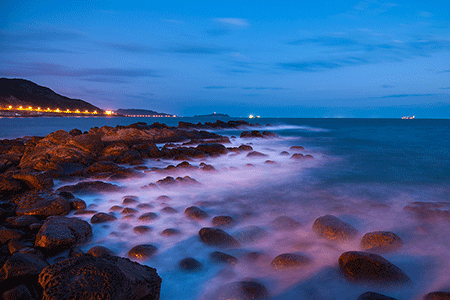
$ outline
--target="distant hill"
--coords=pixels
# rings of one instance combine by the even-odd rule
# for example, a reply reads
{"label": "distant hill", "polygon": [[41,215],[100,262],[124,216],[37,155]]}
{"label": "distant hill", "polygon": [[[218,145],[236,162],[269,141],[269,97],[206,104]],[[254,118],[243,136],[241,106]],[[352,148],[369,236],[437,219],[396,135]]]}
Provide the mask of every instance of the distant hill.
{"label": "distant hill", "polygon": [[30,106],[34,108],[38,107],[55,109],[58,108],[62,110],[68,109],[73,110],[79,109],[81,111],[87,110],[91,112],[96,110],[100,113],[101,109],[85,101],[77,99],[72,99],[58,94],[46,87],[41,86],[27,80],[21,79],[16,79],[0,78],[0,106],[3,107],[11,105],[16,107],[21,105],[25,107]]}
{"label": "distant hill", "polygon": [[230,116],[228,114],[212,113],[214,114],[202,115],[196,115],[193,117],[225,117],[229,118]]}
{"label": "distant hill", "polygon": [[144,116],[149,115],[168,116],[173,116],[173,115],[165,113],[160,113],[152,110],[138,109],[118,109],[116,112],[117,114],[122,115],[133,115]]}

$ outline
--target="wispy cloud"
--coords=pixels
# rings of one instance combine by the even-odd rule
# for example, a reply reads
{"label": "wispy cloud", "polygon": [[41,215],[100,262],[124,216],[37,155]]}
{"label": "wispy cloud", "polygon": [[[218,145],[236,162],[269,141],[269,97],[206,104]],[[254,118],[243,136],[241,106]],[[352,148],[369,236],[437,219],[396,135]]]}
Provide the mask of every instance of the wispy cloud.
{"label": "wispy cloud", "polygon": [[381,98],[397,98],[414,97],[422,97],[437,96],[441,94],[435,94],[431,93],[429,94],[398,94],[388,95],[380,97]]}
{"label": "wispy cloud", "polygon": [[101,45],[115,50],[132,53],[141,53],[145,54],[158,52],[158,49],[148,45],[132,43],[126,44],[128,43],[103,43],[102,41]]}
{"label": "wispy cloud", "polygon": [[217,22],[230,25],[239,26],[246,26],[250,25],[247,19],[239,18],[215,18],[214,20]]}
{"label": "wispy cloud", "polygon": [[179,46],[181,47],[170,48],[163,51],[168,52],[175,53],[190,54],[220,54],[230,52],[232,52],[232,49],[224,47],[210,46]]}
{"label": "wispy cloud", "polygon": [[446,90],[450,90],[450,87],[443,87],[439,89]]}
{"label": "wispy cloud", "polygon": [[202,88],[207,89],[225,89],[230,87],[222,86],[207,86]]}
{"label": "wispy cloud", "polygon": [[286,88],[276,87],[263,87],[259,86],[261,87],[242,87],[243,90],[283,90]]}

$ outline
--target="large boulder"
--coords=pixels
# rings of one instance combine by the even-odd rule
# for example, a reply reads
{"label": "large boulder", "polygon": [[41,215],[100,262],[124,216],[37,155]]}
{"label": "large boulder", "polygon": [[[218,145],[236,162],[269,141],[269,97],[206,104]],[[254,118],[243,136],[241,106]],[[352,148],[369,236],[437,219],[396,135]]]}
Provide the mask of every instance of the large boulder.
{"label": "large boulder", "polygon": [[4,175],[0,175],[0,196],[9,196],[20,193],[24,190],[24,187],[19,180],[17,180],[9,176]]}
{"label": "large boulder", "polygon": [[88,181],[86,182],[81,182],[74,185],[69,185],[61,187],[57,189],[57,192],[61,192],[63,191],[72,193],[77,194],[88,194],[106,192],[115,192],[120,191],[120,187],[114,184],[104,182],[100,181]]}
{"label": "large boulder", "polygon": [[329,240],[333,241],[342,242],[353,238],[359,233],[354,227],[347,223],[334,216],[330,215],[326,215],[316,219],[313,225],[312,229],[320,236]]}
{"label": "large boulder", "polygon": [[226,147],[221,144],[213,143],[209,143],[211,144],[201,144],[196,147],[196,149],[208,154],[224,154],[228,151]]}
{"label": "large boulder", "polygon": [[225,247],[239,247],[240,243],[234,238],[223,230],[216,228],[212,228],[206,227],[201,229],[200,228],[199,234],[200,238],[205,244],[210,246]]}
{"label": "large boulder", "polygon": [[54,184],[52,178],[47,174],[43,172],[34,172],[31,170],[27,171],[23,171],[19,173],[13,175],[13,178],[21,181],[25,183],[28,188],[33,189],[40,190],[45,189],[52,188]]}
{"label": "large boulder", "polygon": [[149,267],[133,262],[128,259],[114,256],[102,257],[94,257],[90,255],[83,255],[76,257],[67,259],[52,265],[44,269],[39,276],[39,283],[43,289],[43,300],[68,299],[88,300],[101,299],[105,299],[109,300],[118,299],[139,300],[146,299],[151,300],[160,298],[161,279],[154,268]]}
{"label": "large boulder", "polygon": [[16,213],[20,216],[25,215],[32,215],[45,218],[50,216],[57,215],[67,215],[70,211],[71,207],[69,201],[63,198],[56,194],[52,193],[38,192],[34,191],[32,192],[28,192],[18,195],[11,200],[17,205]]}
{"label": "large boulder", "polygon": [[339,258],[339,266],[347,280],[354,282],[362,282],[382,284],[397,284],[408,283],[412,280],[400,269],[381,256],[376,254],[356,251],[350,251],[342,254]]}
{"label": "large boulder", "polygon": [[60,252],[71,248],[74,246],[83,244],[90,240],[92,236],[92,229],[89,223],[83,220],[75,218],[70,218],[59,216],[53,216],[48,218],[40,229],[36,236],[35,245],[36,247],[40,247],[53,252]]}

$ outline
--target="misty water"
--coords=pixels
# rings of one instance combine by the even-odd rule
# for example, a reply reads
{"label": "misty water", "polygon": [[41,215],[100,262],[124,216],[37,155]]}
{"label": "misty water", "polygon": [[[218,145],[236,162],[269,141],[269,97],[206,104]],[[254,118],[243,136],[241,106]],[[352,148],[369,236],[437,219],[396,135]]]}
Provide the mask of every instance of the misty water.
{"label": "misty water", "polygon": [[[189,161],[191,165],[198,166],[203,162],[216,168],[215,172],[185,169],[172,173],[151,171],[152,168],[162,168],[182,162],[170,160],[147,160],[145,164],[149,169],[139,178],[114,181],[107,181],[125,188],[122,192],[77,196],[85,201],[90,209],[107,213],[115,205],[134,208],[139,212],[131,216],[114,212],[118,219],[112,223],[92,224],[94,234],[91,242],[82,248],[86,251],[96,245],[104,245],[123,258],[134,245],[151,244],[158,248],[155,256],[138,262],[156,268],[162,280],[161,299],[211,299],[229,283],[251,278],[267,287],[271,299],[355,299],[365,291],[373,291],[399,299],[421,299],[426,293],[439,290],[450,290],[450,232],[448,219],[419,219],[405,211],[404,207],[414,201],[450,203],[450,120],[326,119],[259,119],[259,123],[272,125],[260,129],[273,131],[280,136],[276,139],[239,139],[242,130],[223,130],[214,132],[230,137],[231,143],[224,146],[233,147],[248,144],[267,157],[247,157],[245,152]],[[338,269],[338,258],[344,251],[361,250],[361,238],[365,233],[378,230],[394,232],[402,238],[403,246],[397,251],[381,255],[406,272],[413,284],[404,286],[375,286],[349,283]],[[344,243],[331,242],[317,236],[311,229],[314,219],[330,213],[355,227],[360,233],[355,239]],[[226,215],[237,221],[234,227],[223,229],[241,242],[241,247],[228,249],[207,246],[201,242],[198,233],[202,227],[212,227],[211,218]],[[144,121],[148,123],[166,121],[171,125],[176,125],[177,119],[156,120],[152,119],[126,120],[97,118],[78,121],[72,119],[58,128],[87,130],[91,127]],[[311,264],[295,269],[273,270],[270,261],[281,253],[297,253],[311,258]],[[43,120],[15,120],[14,135],[45,135],[54,128],[44,127],[36,134],[35,125]],[[148,187],[166,176],[179,177],[189,176],[201,184],[195,185]],[[301,227],[286,231],[276,230],[271,222],[279,216],[287,216],[301,223]],[[184,216],[184,210],[195,204],[210,215],[206,220],[194,221]],[[210,254],[215,251],[224,252],[238,258],[237,264],[223,264],[211,261]],[[179,261],[192,256],[204,266],[195,272],[180,270]],[[138,204],[123,205],[123,199],[132,196],[149,207],[139,209]],[[154,212],[159,216],[154,220],[145,222],[137,219],[145,212]],[[294,153],[311,154],[314,160],[294,160],[289,157]],[[177,228],[181,234],[168,237],[160,234],[167,228]],[[152,229],[144,234],[137,234],[132,228],[142,225],[148,225]],[[257,260],[250,260],[248,254],[254,252],[262,253]],[[161,210],[169,205],[178,212],[168,213]],[[0,125],[5,130],[9,121],[1,118]],[[55,181],[55,189],[68,183]],[[35,126],[27,133],[20,133],[28,126]],[[304,150],[290,149],[291,146],[303,146]],[[90,215],[77,215],[89,222]],[[169,197],[162,200],[157,198],[163,195]],[[290,155],[281,155],[286,150]],[[4,137],[13,137],[4,133]]]}

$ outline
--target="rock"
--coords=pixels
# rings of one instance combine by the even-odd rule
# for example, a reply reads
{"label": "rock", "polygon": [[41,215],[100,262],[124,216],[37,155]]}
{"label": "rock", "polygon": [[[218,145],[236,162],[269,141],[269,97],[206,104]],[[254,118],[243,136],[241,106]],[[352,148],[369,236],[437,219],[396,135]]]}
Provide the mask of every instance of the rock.
{"label": "rock", "polygon": [[144,234],[149,232],[153,230],[152,229],[150,226],[140,225],[142,226],[135,226],[133,229],[134,232],[138,234]]}
{"label": "rock", "polygon": [[88,250],[87,254],[89,254],[95,257],[107,257],[116,255],[114,253],[114,252],[107,248],[103,246],[95,246]]}
{"label": "rock", "polygon": [[263,229],[257,226],[249,226],[241,229],[233,235],[239,242],[244,243],[251,243],[260,241],[268,235],[266,231]]}
{"label": "rock", "polygon": [[276,133],[267,131],[263,131],[262,134],[264,138],[277,138],[279,137]]}
{"label": "rock", "polygon": [[171,207],[165,207],[160,211],[162,212],[172,214],[177,213],[179,212],[175,209]]}
{"label": "rock", "polygon": [[358,297],[357,300],[397,300],[397,299],[383,295],[378,293],[372,292],[366,292]]}
{"label": "rock", "polygon": [[339,258],[339,266],[347,280],[354,282],[362,282],[382,284],[396,284],[407,283],[411,281],[409,277],[404,272],[394,265],[379,255],[370,253],[355,251],[350,251],[342,254]]}
{"label": "rock", "polygon": [[5,175],[0,175],[0,196],[9,196],[20,193],[24,190],[24,188],[19,181],[11,177],[9,177]]}
{"label": "rock", "polygon": [[53,193],[35,192],[27,192],[13,198],[12,200],[17,206],[16,212],[18,216],[27,215],[31,215],[44,218],[55,215],[67,215],[70,211],[70,203],[66,200]]}
{"label": "rock", "polygon": [[423,300],[450,300],[450,292],[438,291],[434,292],[433,292],[426,294],[423,298]]}
{"label": "rock", "polygon": [[201,151],[207,154],[226,154],[227,152],[227,148],[221,144],[211,143],[209,144],[201,144],[196,147],[196,149]]}
{"label": "rock", "polygon": [[209,172],[217,172],[217,171],[212,165],[206,164],[204,165],[200,168],[202,171]]}
{"label": "rock", "polygon": [[23,182],[26,184],[29,189],[34,189],[39,190],[51,188],[54,186],[53,179],[48,176],[50,175],[40,172],[27,171],[23,171],[21,172],[13,175],[13,178]]}
{"label": "rock", "polygon": [[35,300],[35,297],[33,297],[26,285],[22,284],[14,288],[3,293],[3,299],[6,300]]}
{"label": "rock", "polygon": [[189,219],[196,220],[203,220],[209,217],[209,215],[205,212],[199,208],[195,206],[187,207],[184,213]]}
{"label": "rock", "polygon": [[165,195],[160,195],[162,196],[159,196],[155,199],[158,201],[164,202],[173,200],[169,197]]}
{"label": "rock", "polygon": [[25,230],[29,229],[30,226],[35,223],[39,223],[39,221],[35,216],[25,215],[24,216],[10,217],[5,220],[5,223],[9,224],[9,227],[16,229],[20,229]]}
{"label": "rock", "polygon": [[219,288],[215,291],[213,295],[209,295],[200,299],[213,299],[224,300],[228,299],[237,300],[264,300],[269,299],[269,294],[266,288],[261,284],[255,281],[251,280],[245,280],[243,281],[233,282]]}
{"label": "rock", "polygon": [[353,238],[359,233],[356,229],[349,224],[344,222],[338,218],[334,216],[330,215],[326,215],[316,219],[313,225],[312,229],[320,236],[329,240],[333,241],[342,242]]}
{"label": "rock", "polygon": [[140,216],[139,216],[138,220],[142,221],[146,221],[147,222],[155,220],[160,217],[155,213],[153,212],[147,212],[149,213],[145,213]]}
{"label": "rock", "polygon": [[127,197],[125,197],[122,202],[123,205],[127,206],[132,205],[136,205],[140,203],[138,199],[137,201],[137,198]]}
{"label": "rock", "polygon": [[236,225],[236,221],[230,216],[217,216],[212,219],[212,225],[215,227],[219,227],[228,228],[232,227]]}
{"label": "rock", "polygon": [[394,251],[402,247],[403,243],[402,239],[394,233],[385,231],[376,231],[367,233],[362,237],[361,246],[363,249],[378,252],[387,252]]}
{"label": "rock", "polygon": [[311,259],[305,256],[297,254],[291,253],[285,253],[279,255],[273,259],[271,263],[271,267],[276,270],[285,269],[292,269],[301,267],[306,265],[310,263]]}
{"label": "rock", "polygon": [[249,152],[247,155],[247,157],[267,157],[268,155],[262,153],[257,151],[251,151],[253,152]]}
{"label": "rock", "polygon": [[302,146],[298,146],[294,145],[295,146],[292,146],[288,149],[293,150],[304,150],[306,149]]}
{"label": "rock", "polygon": [[34,256],[17,252],[10,257],[8,259],[0,270],[0,285],[3,287],[9,286],[10,287],[20,284],[24,282],[36,282],[37,278],[39,274],[43,269],[49,265],[47,262]]}
{"label": "rock", "polygon": [[180,261],[179,264],[180,269],[188,271],[198,271],[202,269],[203,267],[203,266],[200,262],[193,258],[189,257]]}
{"label": "rock", "polygon": [[69,134],[73,136],[77,136],[83,134],[83,132],[81,130],[77,129],[73,129],[69,131]]}
{"label": "rock", "polygon": [[128,207],[127,207],[122,210],[122,214],[134,214],[139,212],[138,210]]}
{"label": "rock", "polygon": [[255,130],[253,131],[244,131],[240,134],[240,138],[263,138],[263,134],[260,132]]}
{"label": "rock", "polygon": [[144,260],[149,258],[157,251],[157,247],[154,246],[150,244],[141,244],[143,245],[138,245],[129,250],[128,255],[129,259],[130,258],[141,260]]}
{"label": "rock", "polygon": [[53,252],[58,252],[66,250],[74,246],[83,244],[89,241],[92,236],[92,229],[88,222],[75,218],[70,218],[59,216],[50,216],[45,222],[39,231],[36,236],[35,245],[36,247],[40,247]]}
{"label": "rock", "polygon": [[304,155],[300,153],[294,153],[290,158],[290,159],[299,160],[307,160],[315,158],[313,156],[308,154],[306,155]]}
{"label": "rock", "polygon": [[226,247],[239,247],[240,243],[234,238],[224,231],[220,229],[216,228],[210,228],[206,227],[201,229],[200,228],[199,235],[204,244],[211,246]]}
{"label": "rock", "polygon": [[216,251],[212,253],[211,253],[210,257],[212,261],[219,263],[224,263],[233,265],[237,264],[238,260],[235,257],[222,252]]}
{"label": "rock", "polygon": [[287,231],[294,230],[300,227],[301,223],[289,217],[285,216],[280,216],[273,220],[270,224],[271,227],[278,231]]}
{"label": "rock", "polygon": [[121,169],[117,164],[111,161],[100,161],[93,164],[84,170],[84,174],[88,176],[95,174],[110,173],[114,173]]}
{"label": "rock", "polygon": [[10,240],[8,244],[8,249],[11,254],[12,254],[21,250],[21,249],[34,247],[33,246],[33,244],[30,240],[30,242],[24,241],[20,241],[13,239],[14,240]]}
{"label": "rock", "polygon": [[289,152],[285,151],[280,152],[280,155],[285,156],[289,156],[290,155]]}
{"label": "rock", "polygon": [[88,255],[83,255],[78,257],[70,258],[54,264],[44,269],[39,276],[39,282],[43,289],[43,300],[58,299],[78,299],[83,300],[106,299],[127,299],[131,300],[150,299],[155,300],[160,298],[161,279],[157,274],[155,269],[133,262],[128,259],[114,256],[104,257],[95,257]]}
{"label": "rock", "polygon": [[106,183],[101,181],[88,181],[86,182],[81,182],[74,185],[69,185],[58,188],[57,191],[58,192],[64,191],[69,192],[76,194],[88,194],[104,192],[115,192],[120,191],[120,187],[116,185],[110,183]]}
{"label": "rock", "polygon": [[100,212],[93,215],[90,220],[91,223],[94,224],[102,223],[114,221],[117,219],[116,217],[110,214],[102,213],[104,212]]}
{"label": "rock", "polygon": [[238,149],[242,151],[246,151],[250,152],[248,151],[253,151],[253,148],[249,145],[245,145],[243,144],[239,146]]}
{"label": "rock", "polygon": [[85,201],[77,198],[76,199],[70,200],[69,201],[71,208],[75,210],[81,210],[86,209],[87,206]]}
{"label": "rock", "polygon": [[136,206],[139,209],[144,210],[148,210],[153,208],[153,205],[152,205],[148,203],[141,203]]}
{"label": "rock", "polygon": [[450,220],[450,203],[446,202],[412,202],[403,209],[410,213],[417,218],[422,219],[441,219]]}
{"label": "rock", "polygon": [[171,236],[180,235],[181,233],[181,231],[177,229],[173,228],[168,228],[164,230],[161,233],[162,236],[170,237]]}
{"label": "rock", "polygon": [[25,234],[23,231],[11,229],[4,228],[0,228],[0,244],[5,244],[9,242],[11,240],[16,240],[21,239],[24,234]]}

